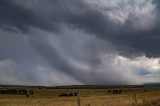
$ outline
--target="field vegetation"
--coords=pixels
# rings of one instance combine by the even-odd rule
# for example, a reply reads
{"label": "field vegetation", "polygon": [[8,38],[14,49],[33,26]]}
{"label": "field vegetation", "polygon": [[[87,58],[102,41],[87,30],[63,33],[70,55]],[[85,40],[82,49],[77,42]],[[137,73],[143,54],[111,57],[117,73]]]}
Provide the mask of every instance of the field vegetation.
{"label": "field vegetation", "polygon": [[[26,87],[22,89],[26,89],[28,91],[32,90],[34,93],[33,95],[29,95],[29,92],[27,97],[27,95],[0,94],[0,106],[78,106],[77,103],[77,94],[76,96],[72,95],[69,96],[69,94],[74,93],[79,91],[80,93],[80,105],[83,106],[160,106],[160,91],[157,87],[157,89],[134,88],[121,88],[97,89],[99,88],[93,89],[88,88],[78,89],[73,89],[65,88],[63,89],[43,88],[32,88]],[[68,96],[59,96],[62,94],[68,94]],[[2,88],[5,89],[9,89],[7,88]],[[17,89],[19,88],[15,88],[13,89]]]}

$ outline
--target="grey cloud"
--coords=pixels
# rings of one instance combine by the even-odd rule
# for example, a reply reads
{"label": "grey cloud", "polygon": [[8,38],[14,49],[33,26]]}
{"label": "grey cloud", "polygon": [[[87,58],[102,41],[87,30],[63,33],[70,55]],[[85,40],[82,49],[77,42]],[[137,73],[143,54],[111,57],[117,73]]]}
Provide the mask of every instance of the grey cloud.
{"label": "grey cloud", "polygon": [[[100,67],[103,67],[102,62],[99,56],[103,53],[111,53],[112,49],[108,50],[109,48],[106,44],[108,43],[101,43],[105,41],[98,40],[98,39],[94,37],[89,37],[91,36],[85,33],[85,32],[74,29],[67,29],[65,32],[57,34],[59,35],[58,39],[56,34],[50,35],[50,33],[49,33],[37,30],[37,33],[33,33],[40,36],[39,37],[38,39],[36,36],[30,38],[30,43],[35,50],[43,57],[44,57],[53,69],[55,69],[54,71],[62,72],[84,84],[125,84],[130,82],[132,81],[128,81],[119,74],[119,77],[117,77],[117,73],[115,73],[113,67],[111,67],[109,61],[111,60],[108,60],[107,67],[109,69],[104,69]],[[79,33],[81,35],[86,35],[84,36],[79,37]],[[42,34],[46,33],[47,37]],[[70,33],[73,34],[78,34],[76,35],[70,35]],[[77,38],[78,37],[80,39],[75,39],[73,37]],[[85,45],[89,46],[89,48],[85,46]],[[88,45],[96,45],[94,46],[90,46]],[[71,41],[73,40],[73,38],[75,41]],[[107,49],[107,50],[103,50],[103,49]],[[75,46],[76,48],[73,47]],[[97,71],[100,70],[102,71]]]}
{"label": "grey cloud", "polygon": [[[52,74],[63,73],[59,76],[66,78],[71,77],[67,80],[74,80],[73,83],[90,84],[122,84],[133,83],[130,78],[126,77],[123,72],[118,72],[112,65],[114,58],[108,57],[105,65],[103,62],[101,56],[105,54],[111,55],[124,55],[128,57],[137,56],[144,54],[149,57],[159,57],[160,51],[159,46],[158,48],[160,38],[159,35],[159,21],[156,17],[156,23],[151,27],[147,27],[147,30],[139,27],[142,25],[136,25],[135,22],[138,18],[132,12],[126,20],[124,24],[116,23],[113,22],[108,15],[104,14],[101,10],[94,7],[90,4],[82,0],[77,1],[75,0],[69,0],[65,1],[59,0],[20,0],[6,0],[4,1],[0,1],[0,22],[1,34],[6,34],[1,32],[5,31],[11,33],[17,34],[16,38],[19,42],[22,38],[22,42],[21,42],[16,45],[23,44],[24,38],[27,43],[18,48],[17,52],[14,52],[16,43],[13,39],[7,42],[3,42],[4,45],[9,43],[14,45],[9,45],[8,48],[11,50],[4,50],[7,46],[0,46],[4,51],[1,51],[1,60],[8,58],[10,58],[20,62],[26,66],[29,66],[28,70],[32,68],[36,70],[38,65],[43,66],[49,67],[48,71],[46,71],[46,75],[43,76],[45,72],[39,73],[40,77],[42,75],[45,81],[44,82],[49,80],[45,78],[49,73],[55,72]],[[27,73],[31,73],[33,74],[32,78],[38,82],[37,71],[33,72],[29,71],[25,71]],[[106,10],[112,12],[113,7]],[[23,61],[28,61],[28,63],[22,62],[21,58],[23,58]],[[8,39],[13,34],[7,34],[9,35]],[[8,51],[13,52],[13,54],[9,53]],[[54,81],[54,78],[49,78]],[[23,49],[27,47],[27,50]],[[52,82],[48,83],[52,85]],[[32,62],[29,64],[30,60]],[[156,2],[152,2],[153,4]],[[31,58],[35,56],[35,58]],[[33,65],[35,62],[35,66]]]}
{"label": "grey cloud", "polygon": [[[99,10],[86,3],[85,1],[57,1],[59,0],[53,1],[49,0],[45,1],[41,0],[38,0],[35,5],[33,5],[33,7],[29,5],[29,6],[25,4],[27,1],[22,1],[25,3],[17,3],[20,5],[24,7],[29,11],[32,11],[32,13],[38,14],[42,17],[46,17],[46,19],[50,19],[54,24],[55,22],[68,24],[69,26],[78,28],[83,30],[87,32],[88,33],[93,34],[100,38],[113,43],[113,44],[118,46],[117,49],[119,49],[119,44],[123,49],[124,50],[118,52],[121,52],[121,54],[130,54],[130,52],[135,53],[132,55],[135,55],[143,53],[147,55],[149,57],[158,57],[160,52],[158,47],[159,41],[159,23],[158,14],[157,16],[155,25],[151,29],[145,30],[140,29],[142,28],[136,29],[132,26],[134,21],[136,21],[134,14],[130,14],[124,25],[118,24],[113,23],[110,19]],[[28,0],[28,4],[33,4],[33,2],[34,1],[29,1]],[[154,2],[150,2],[154,4],[158,4],[160,3]],[[111,9],[108,9],[108,11],[112,11],[112,7]],[[57,26],[59,29],[59,26],[53,24],[53,26]],[[134,4],[135,6],[134,2],[129,4],[130,5]],[[119,7],[123,8],[122,6]],[[30,16],[29,18],[26,19],[30,19]],[[38,27],[40,26],[35,26]],[[127,49],[129,48],[130,50]]]}
{"label": "grey cloud", "polygon": [[0,76],[0,85],[1,83],[10,84],[18,84],[16,85],[23,84],[31,84],[33,80],[34,83],[34,79],[31,78],[33,78],[31,73],[24,72],[26,71],[21,65],[10,59],[4,59],[6,60],[1,60],[0,63],[0,70],[1,68],[0,73],[1,73]]}
{"label": "grey cloud", "polygon": [[[34,30],[29,33],[32,35],[27,36],[11,32],[7,32],[2,30],[0,31],[3,36],[1,36],[1,40],[6,42],[1,42],[1,46],[2,45],[0,54],[2,58],[0,63],[5,63],[0,66],[1,72],[3,77],[1,77],[0,81],[1,83],[14,84],[40,85],[48,85],[83,84],[126,84],[132,81],[125,77],[123,79],[123,74],[117,73],[114,70],[112,66],[111,68],[110,58],[106,61],[105,65],[103,66],[100,56],[105,53],[112,53],[112,49],[110,44],[95,37],[89,35],[82,30],[70,29],[67,27],[63,29],[64,32],[59,33],[55,34],[52,32],[43,31],[39,29],[31,29]],[[7,63],[8,67],[5,67]],[[106,70],[104,66],[105,66],[107,66]],[[4,73],[3,70],[7,70]],[[84,35],[80,37],[79,35]],[[14,66],[11,64],[14,63]]]}
{"label": "grey cloud", "polygon": [[56,30],[56,29],[47,18],[45,20],[43,17],[39,16],[38,15],[33,13],[33,12],[26,9],[18,5],[15,5],[17,4],[11,2],[11,0],[4,0],[0,1],[0,15],[1,13],[0,18],[1,28],[8,30],[13,30],[14,32],[14,28],[16,28],[20,30],[21,32],[25,32],[26,33],[29,29],[29,27],[33,26],[38,27],[42,29],[49,30],[54,30],[52,31]]}

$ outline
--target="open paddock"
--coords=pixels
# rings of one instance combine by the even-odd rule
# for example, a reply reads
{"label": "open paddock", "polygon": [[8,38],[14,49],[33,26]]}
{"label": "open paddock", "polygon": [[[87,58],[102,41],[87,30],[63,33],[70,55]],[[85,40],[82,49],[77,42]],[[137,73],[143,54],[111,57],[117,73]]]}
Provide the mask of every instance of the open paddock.
{"label": "open paddock", "polygon": [[[78,90],[80,93],[80,100],[81,106],[142,106],[142,105],[151,101],[151,102],[157,99],[159,100],[160,96],[160,89],[154,89],[134,88],[128,88],[100,89],[57,89],[39,88],[22,88],[26,90],[26,91],[32,91],[35,93],[31,95],[30,94],[30,92],[26,92],[29,96],[23,95],[4,94],[0,94],[0,106],[77,106],[77,96]],[[2,88],[5,89],[9,89],[7,88]],[[66,94],[67,95],[62,95],[62,94]],[[153,105],[156,106],[160,106],[158,105]]]}

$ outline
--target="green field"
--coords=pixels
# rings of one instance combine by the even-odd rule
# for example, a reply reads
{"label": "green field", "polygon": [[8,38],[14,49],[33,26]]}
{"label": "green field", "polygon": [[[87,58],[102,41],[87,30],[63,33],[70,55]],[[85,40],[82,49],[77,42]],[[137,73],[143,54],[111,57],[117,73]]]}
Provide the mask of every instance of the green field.
{"label": "green field", "polygon": [[[69,96],[59,97],[60,94],[64,93],[68,94],[72,92],[80,92],[80,100],[81,106],[160,106],[160,89],[156,89],[132,88],[110,88],[102,89],[98,88],[94,89],[87,88],[75,89],[66,88],[62,89],[48,88],[39,88],[33,87],[35,88],[24,87],[24,89],[29,90],[33,90],[34,92],[34,94],[28,97],[25,95],[14,95],[4,94],[0,94],[0,106],[77,106],[77,96]],[[113,94],[112,90],[121,90],[123,91],[119,94]],[[8,88],[4,88],[2,89],[6,89]]]}

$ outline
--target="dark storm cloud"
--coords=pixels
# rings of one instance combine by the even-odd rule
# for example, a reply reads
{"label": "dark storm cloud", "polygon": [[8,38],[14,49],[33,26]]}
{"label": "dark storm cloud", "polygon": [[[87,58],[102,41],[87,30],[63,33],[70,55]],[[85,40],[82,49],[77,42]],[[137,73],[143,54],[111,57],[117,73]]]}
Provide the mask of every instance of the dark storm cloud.
{"label": "dark storm cloud", "polygon": [[[160,53],[159,43],[160,37],[159,38],[160,31],[159,33],[160,28],[159,24],[159,20],[156,20],[156,22],[154,26],[154,28],[147,30],[135,30],[132,25],[135,20],[134,17],[134,13],[132,17],[132,13],[127,20],[124,25],[118,24],[116,24],[110,21],[107,16],[103,15],[101,11],[97,9],[92,7],[84,1],[80,0],[81,1],[67,1],[55,0],[53,1],[49,0],[45,1],[41,0],[36,1],[36,3],[37,4],[26,7],[25,2],[29,4],[33,3],[35,1],[22,1],[25,3],[18,3],[19,5],[16,4],[7,0],[7,1],[1,3],[2,6],[7,5],[1,11],[6,14],[2,15],[1,16],[1,21],[5,23],[5,24],[8,23],[19,28],[20,29],[25,30],[29,28],[27,27],[33,26],[38,27],[44,29],[50,29],[50,31],[52,31],[59,28],[57,24],[58,23],[64,23],[77,28],[82,29],[87,32],[93,34],[97,35],[96,36],[111,42],[116,45],[121,45],[118,48],[122,46],[123,49],[122,54],[130,54],[130,52],[134,53],[136,55],[142,53],[143,55],[143,53],[150,57],[158,57]],[[151,2],[154,4],[156,3],[157,6],[159,6],[159,2]],[[112,11],[112,8],[107,10]],[[125,46],[127,47],[125,51]],[[4,26],[6,25],[0,24]],[[7,17],[5,18],[2,17]]]}
{"label": "dark storm cloud", "polygon": [[30,29],[27,29],[32,26],[38,27],[46,30],[53,30],[55,29],[53,25],[52,26],[51,22],[46,19],[44,19],[41,17],[24,8],[13,3],[9,0],[1,0],[0,3],[0,27],[7,30],[13,30],[14,32],[14,28],[16,28],[22,31],[22,32],[26,32]]}
{"label": "dark storm cloud", "polygon": [[[1,11],[0,9],[1,14],[2,14],[0,18],[1,22],[1,27],[5,27],[7,28],[11,26],[16,27],[21,30],[23,31],[27,31],[30,26],[41,28],[47,30],[45,29],[50,29],[50,31],[54,30],[54,28],[58,26],[54,24],[57,22],[62,23],[66,23],[73,26],[84,30],[88,32],[94,33],[98,35],[105,35],[105,34],[109,35],[108,33],[112,28],[113,27],[111,23],[106,18],[103,14],[95,9],[92,8],[88,5],[81,1],[62,1],[57,0],[53,1],[49,0],[45,1],[41,0],[38,0],[36,5],[30,9],[22,5],[18,5],[11,0],[7,0],[5,1],[1,1]],[[33,1],[22,1],[25,2],[33,3]],[[32,8],[36,10],[37,11],[32,10]]]}
{"label": "dark storm cloud", "polygon": [[[73,80],[83,84],[126,84],[132,82],[130,78],[123,72],[119,72],[119,69],[115,69],[115,68],[112,64],[115,57],[109,56],[116,54],[124,55],[128,57],[134,56],[138,56],[140,54],[144,54],[149,57],[159,57],[160,51],[159,42],[160,38],[158,13],[156,14],[142,13],[142,17],[137,17],[137,14],[127,13],[128,11],[122,12],[125,14],[129,14],[128,17],[123,24],[114,22],[115,18],[123,18],[125,17],[114,16],[111,18],[108,12],[113,13],[117,8],[108,7],[105,11],[107,11],[106,13],[102,10],[84,0],[25,0],[0,0],[0,28],[4,31],[16,34],[20,36],[26,37],[27,44],[22,47],[18,48],[18,53],[13,57],[7,55],[14,55],[9,53],[5,55],[5,49],[3,55],[3,60],[7,58],[7,57],[20,62],[18,58],[28,61],[32,61],[29,65],[25,63],[21,63],[26,67],[31,65],[33,67],[28,67],[27,70],[33,69],[34,65],[33,66],[34,62],[38,64],[35,65],[35,70],[39,66],[41,66],[39,70],[48,70],[45,72],[41,72],[37,71],[33,72],[34,74],[32,78],[38,82],[38,77],[45,74],[47,76],[52,75],[56,77],[55,73],[51,74],[49,73],[56,72],[57,76],[59,73],[63,73],[62,77],[66,78],[70,77]],[[31,54],[28,58],[27,51],[34,51],[34,55],[39,55],[33,60]],[[17,48],[10,45],[6,46],[12,51]],[[106,55],[106,53],[108,58],[104,61],[101,56]],[[154,10],[159,10],[157,2],[152,2],[153,4],[157,4],[157,8]],[[118,10],[122,9],[126,6],[120,6]],[[15,45],[15,41],[11,40],[11,44]],[[145,72],[139,73],[137,71],[138,75],[145,74]],[[31,71],[24,71],[24,73],[31,73]],[[8,44],[8,42],[3,42],[2,45]],[[146,14],[148,15],[148,19],[144,18]],[[156,23],[150,22],[155,19]],[[157,17],[152,19],[152,15]],[[143,17],[145,21],[142,24]],[[24,50],[26,46],[29,49]],[[50,80],[45,77],[44,80]],[[132,2],[131,4],[130,4],[133,9]],[[50,68],[43,68],[47,66]],[[23,31],[23,34],[19,33]],[[26,55],[21,55],[24,53]],[[143,8],[143,4],[141,7]],[[51,44],[51,40],[53,39]]]}
{"label": "dark storm cloud", "polygon": [[[155,19],[156,23],[154,23],[153,28],[152,28],[145,30],[144,30],[140,28],[138,30],[133,27],[132,25],[135,20],[136,22],[136,18],[132,18],[135,17],[132,13],[126,21],[124,25],[118,24],[114,24],[113,22],[109,21],[108,17],[104,16],[100,11],[93,10],[80,15],[80,16],[75,17],[71,17],[71,20],[73,21],[68,22],[90,32],[94,33],[95,35],[112,43],[115,45],[120,45],[118,48],[122,54],[122,55],[126,55],[130,54],[131,56],[133,55],[145,54],[146,56],[151,57],[159,57],[160,51],[159,43],[160,39],[160,20],[158,19],[159,15],[159,12],[157,13],[156,16],[157,18]],[[156,4],[154,4],[159,6],[159,3]],[[155,8],[159,10],[159,8]],[[144,17],[142,17],[142,21]]]}

